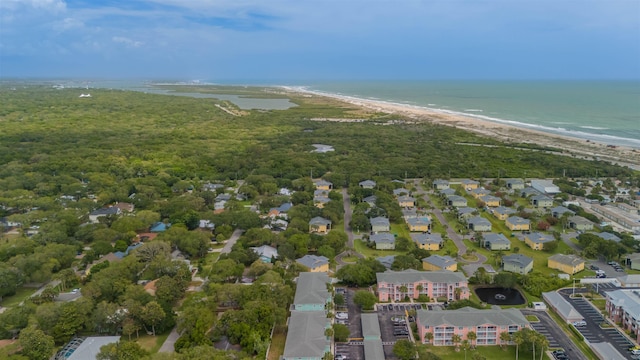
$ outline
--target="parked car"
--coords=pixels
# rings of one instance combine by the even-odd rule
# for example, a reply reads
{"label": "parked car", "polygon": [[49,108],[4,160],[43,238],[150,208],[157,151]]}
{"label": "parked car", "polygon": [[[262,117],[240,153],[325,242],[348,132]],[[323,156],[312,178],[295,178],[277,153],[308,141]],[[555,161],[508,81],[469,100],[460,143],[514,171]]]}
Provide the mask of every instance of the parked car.
{"label": "parked car", "polygon": [[599,270],[599,267],[594,265],[590,265],[590,269],[593,270]]}
{"label": "parked car", "polygon": [[585,326],[587,325],[585,321],[577,321],[573,322],[573,324],[575,327]]}

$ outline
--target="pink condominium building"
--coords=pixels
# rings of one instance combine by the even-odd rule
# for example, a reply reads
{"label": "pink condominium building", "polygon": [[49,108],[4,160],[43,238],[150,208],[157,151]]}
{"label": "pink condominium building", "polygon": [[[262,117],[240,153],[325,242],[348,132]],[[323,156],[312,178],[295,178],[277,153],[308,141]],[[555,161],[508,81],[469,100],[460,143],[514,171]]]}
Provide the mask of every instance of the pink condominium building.
{"label": "pink condominium building", "polygon": [[383,302],[392,301],[404,301],[405,297],[417,299],[422,293],[432,299],[444,298],[450,300],[468,299],[470,294],[466,277],[461,272],[443,271],[420,271],[410,269],[401,271],[388,271],[376,274],[377,280],[377,288],[379,301]]}
{"label": "pink condominium building", "polygon": [[[469,307],[465,307],[457,310],[435,311],[418,310],[416,319],[419,336],[419,340],[423,343],[431,343],[436,346],[448,346],[455,345],[452,340],[453,334],[460,335],[460,341],[467,340],[473,345],[499,345],[506,344],[510,342],[501,340],[501,334],[505,332],[511,334],[529,326],[529,323],[519,310],[514,308],[504,309],[491,309],[481,310]],[[472,332],[476,334],[475,340],[469,339],[468,334]]]}

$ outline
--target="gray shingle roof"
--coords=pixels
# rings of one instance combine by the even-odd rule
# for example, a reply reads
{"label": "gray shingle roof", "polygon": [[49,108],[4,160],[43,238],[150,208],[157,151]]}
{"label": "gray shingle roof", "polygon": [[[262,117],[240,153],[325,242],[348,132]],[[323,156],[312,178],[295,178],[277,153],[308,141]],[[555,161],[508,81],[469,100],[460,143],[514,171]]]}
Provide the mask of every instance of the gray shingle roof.
{"label": "gray shingle roof", "polygon": [[503,264],[504,263],[510,263],[515,264],[521,267],[525,268],[534,261],[533,260],[533,259],[524,255],[520,254],[510,254],[512,255],[507,255],[502,257]]}
{"label": "gray shingle roof", "polygon": [[452,257],[448,256],[434,255],[430,256],[422,259],[422,261],[431,264],[440,268],[443,269],[454,264],[456,264],[456,262]]}
{"label": "gray shingle roof", "polygon": [[521,225],[530,224],[530,221],[521,217],[517,216],[512,216],[508,218],[507,219],[506,221],[514,225]]}
{"label": "gray shingle roof", "polygon": [[467,222],[468,224],[472,224],[475,226],[482,225],[487,226],[491,226],[491,222],[487,219],[483,217],[479,216],[478,216],[468,219]]}
{"label": "gray shingle roof", "polygon": [[330,225],[332,222],[330,220],[322,218],[323,217],[313,217],[309,222],[310,225],[317,225],[315,226],[322,225]]}
{"label": "gray shingle roof", "polygon": [[591,221],[581,216],[573,216],[568,219],[570,223],[586,225],[584,224],[593,224]]}
{"label": "gray shingle roof", "polygon": [[325,273],[321,273],[303,272],[299,274],[296,286],[296,291],[294,299],[294,305],[317,304],[325,304],[330,297],[330,294],[327,289],[327,283],[329,283],[329,276]]}
{"label": "gray shingle roof", "polygon": [[431,224],[431,220],[427,217],[416,217],[414,218],[407,218],[406,221],[410,226],[415,226],[426,225]]}
{"label": "gray shingle roof", "polygon": [[501,244],[499,243],[506,244],[510,244],[510,241],[502,234],[490,233],[483,235],[483,238],[485,242],[489,242],[493,244]]}
{"label": "gray shingle roof", "polygon": [[326,349],[330,343],[324,333],[329,323],[329,320],[324,312],[296,311],[292,311],[289,323],[288,330],[283,357],[283,359],[316,358],[323,358]]}
{"label": "gray shingle roof", "polygon": [[395,243],[395,238],[393,234],[389,233],[378,233],[370,236],[370,240],[376,243]]}
{"label": "gray shingle roof", "polygon": [[389,219],[388,219],[384,217],[377,217],[369,219],[372,226],[390,226],[390,224]]}
{"label": "gray shingle roof", "polygon": [[411,236],[414,242],[421,244],[431,244],[435,243],[439,244],[443,242],[443,241],[442,237],[440,233],[427,234],[421,233],[412,233]]}
{"label": "gray shingle roof", "polygon": [[558,254],[556,254],[549,257],[548,260],[553,260],[558,262],[564,264],[572,266],[576,266],[584,262],[584,260],[578,256],[572,255]]}
{"label": "gray shingle roof", "polygon": [[572,319],[579,319],[583,318],[577,310],[559,294],[554,291],[549,292],[542,293],[543,299],[559,313],[563,318],[567,320]]}
{"label": "gray shingle roof", "polygon": [[364,338],[381,338],[381,332],[378,317],[378,315],[374,313],[368,314],[362,314],[361,317],[362,334]]}
{"label": "gray shingle roof", "polygon": [[376,186],[376,182],[371,180],[365,180],[360,182],[359,181],[359,185],[363,187],[368,186],[374,187]]}
{"label": "gray shingle roof", "polygon": [[497,207],[492,210],[494,214],[496,213],[502,215],[507,215],[516,213],[516,210],[512,208],[502,206],[498,206],[500,207]]}
{"label": "gray shingle roof", "polygon": [[455,310],[429,311],[425,310],[417,310],[418,319],[421,325],[437,326],[444,325],[467,327],[480,326],[480,325],[491,324],[502,327],[512,325],[526,326],[530,323],[527,320],[518,309],[513,308],[505,309],[477,309],[468,307]]}
{"label": "gray shingle roof", "polygon": [[535,232],[527,235],[526,236],[531,242],[538,243],[544,243],[552,241],[556,239],[551,235],[538,232]]}
{"label": "gray shingle roof", "polygon": [[311,269],[321,266],[325,264],[328,264],[329,260],[329,259],[323,256],[310,255],[306,255],[296,260],[299,263]]}
{"label": "gray shingle roof", "polygon": [[439,283],[448,283],[467,282],[466,278],[462,273],[443,270],[441,271],[419,271],[411,269],[400,271],[395,271],[389,270],[382,273],[376,273],[377,282],[394,283],[398,283],[417,282],[425,280],[430,282]]}

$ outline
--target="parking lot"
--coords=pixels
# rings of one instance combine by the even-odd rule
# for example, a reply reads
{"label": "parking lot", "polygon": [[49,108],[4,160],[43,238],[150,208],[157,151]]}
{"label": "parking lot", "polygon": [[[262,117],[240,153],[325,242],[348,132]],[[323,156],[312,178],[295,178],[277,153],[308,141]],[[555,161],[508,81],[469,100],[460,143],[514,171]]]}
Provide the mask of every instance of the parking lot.
{"label": "parking lot", "polygon": [[549,349],[561,348],[565,351],[569,359],[570,360],[588,360],[577,347],[552,318],[544,311],[540,311],[525,309],[519,310],[525,315],[535,315],[539,320],[539,322],[531,322],[532,328],[545,336],[549,342]]}
{"label": "parking lot", "polygon": [[[576,328],[584,337],[588,342],[607,342],[614,346],[625,358],[632,359],[631,354],[628,349],[634,345],[629,339],[622,334],[615,328],[600,328],[601,324],[606,323],[599,310],[595,308],[585,299],[581,297],[574,298],[570,298],[571,290],[565,290],[560,292],[565,298],[583,317],[586,323],[584,326],[577,326]],[[611,284],[603,284],[608,286]],[[614,287],[608,290],[613,290]],[[599,287],[603,286],[602,283]]]}

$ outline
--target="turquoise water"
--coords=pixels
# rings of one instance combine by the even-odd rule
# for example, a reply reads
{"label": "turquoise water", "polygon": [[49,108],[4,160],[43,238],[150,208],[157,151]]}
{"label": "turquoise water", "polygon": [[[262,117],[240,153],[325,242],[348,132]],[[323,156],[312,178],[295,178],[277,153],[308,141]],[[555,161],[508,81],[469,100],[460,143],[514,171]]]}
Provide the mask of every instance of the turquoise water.
{"label": "turquoise water", "polygon": [[413,82],[364,82],[320,83],[307,86],[310,90],[423,107],[522,127],[615,145],[620,145],[640,148],[640,81],[432,81]]}

